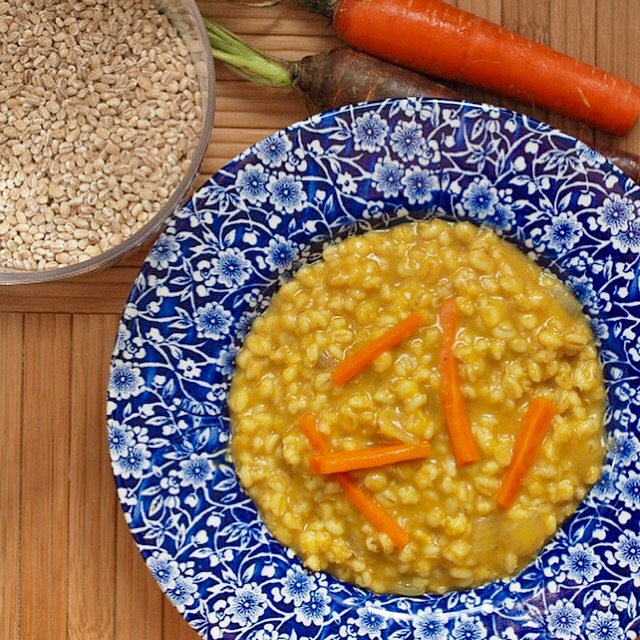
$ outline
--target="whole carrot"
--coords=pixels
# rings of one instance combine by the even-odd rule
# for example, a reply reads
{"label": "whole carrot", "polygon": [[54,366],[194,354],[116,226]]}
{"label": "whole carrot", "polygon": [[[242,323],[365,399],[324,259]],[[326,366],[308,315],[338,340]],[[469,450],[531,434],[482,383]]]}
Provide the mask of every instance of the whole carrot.
{"label": "whole carrot", "polygon": [[455,91],[420,74],[385,62],[361,52],[346,48],[339,48],[311,56],[306,56],[292,66],[295,77],[294,86],[300,91],[315,105],[322,110],[326,110],[360,102],[380,100],[387,98],[405,98],[409,96],[448,99],[456,99],[460,97]]}
{"label": "whole carrot", "polygon": [[535,42],[487,20],[438,0],[300,0],[305,6],[332,17],[337,34],[349,45],[370,54],[436,77],[479,87],[577,119],[614,134],[626,134],[640,115],[640,87],[621,78]]}
{"label": "whole carrot", "polygon": [[[331,50],[292,62],[271,57],[250,47],[231,32],[210,20],[205,19],[212,47],[213,55],[250,81],[267,86],[298,89],[316,112],[366,101],[413,96],[427,98],[463,100],[463,95],[418,73],[412,72],[345,47]],[[640,183],[640,156],[617,148],[595,146],[595,148],[635,181]]]}
{"label": "whole carrot", "polygon": [[251,47],[230,31],[210,20],[205,21],[214,57],[225,63],[246,79],[271,87],[295,87],[319,110],[331,109],[346,105],[389,98],[402,98],[410,96],[449,99],[459,99],[459,95],[452,89],[436,82],[421,74],[389,64],[366,54],[345,47],[330,50],[292,62],[269,56]]}

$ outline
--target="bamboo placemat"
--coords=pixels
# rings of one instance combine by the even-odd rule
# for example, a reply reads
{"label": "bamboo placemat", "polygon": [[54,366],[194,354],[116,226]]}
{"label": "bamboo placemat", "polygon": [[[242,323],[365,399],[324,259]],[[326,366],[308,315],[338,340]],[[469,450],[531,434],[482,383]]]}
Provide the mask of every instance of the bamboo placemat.
{"label": "bamboo placemat", "polygon": [[[105,441],[105,394],[108,366],[118,320],[134,278],[149,248],[148,244],[114,267],[89,276],[59,283],[0,289],[0,565],[0,638],[10,640],[179,640],[197,637],[163,596],[148,573],[128,531],[118,504]],[[460,0],[456,4],[640,84],[640,2],[633,0]],[[201,184],[241,150],[272,132],[309,115],[305,102],[294,90],[256,88],[217,65],[217,112],[211,143],[197,183]],[[268,53],[294,59],[338,44],[326,19],[309,13],[292,0],[282,0],[274,6],[259,8],[215,0],[198,2],[203,14],[212,17]],[[566,119],[522,107],[522,111],[545,119],[588,142],[609,143],[612,139]],[[617,145],[640,153],[640,131],[638,127]]]}

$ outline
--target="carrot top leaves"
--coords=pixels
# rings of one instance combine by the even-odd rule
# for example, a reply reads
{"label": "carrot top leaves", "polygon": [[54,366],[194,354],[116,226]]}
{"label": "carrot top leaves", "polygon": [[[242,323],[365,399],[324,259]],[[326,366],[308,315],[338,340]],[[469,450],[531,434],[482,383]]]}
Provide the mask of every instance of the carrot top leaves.
{"label": "carrot top leaves", "polygon": [[230,31],[205,17],[204,21],[212,49],[213,56],[227,65],[244,78],[255,83],[277,88],[293,86],[293,79],[289,63],[283,60],[279,60],[266,55],[251,47]]}

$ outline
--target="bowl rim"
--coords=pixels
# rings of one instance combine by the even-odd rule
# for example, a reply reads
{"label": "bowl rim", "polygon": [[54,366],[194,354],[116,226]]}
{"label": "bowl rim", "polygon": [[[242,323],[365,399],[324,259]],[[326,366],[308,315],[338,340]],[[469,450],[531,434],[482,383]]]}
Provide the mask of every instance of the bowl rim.
{"label": "bowl rim", "polygon": [[207,86],[202,99],[203,110],[201,129],[197,145],[194,148],[188,169],[162,208],[147,222],[134,233],[126,238],[116,246],[110,248],[96,256],[72,265],[51,269],[31,271],[17,270],[0,267],[0,286],[35,284],[62,280],[87,274],[110,266],[133,251],[162,229],[187,199],[189,191],[196,180],[210,141],[213,127],[215,110],[215,66],[213,57],[210,53],[210,44],[203,17],[194,0],[182,0],[187,7],[197,26],[198,39],[204,51],[204,62],[206,69]]}

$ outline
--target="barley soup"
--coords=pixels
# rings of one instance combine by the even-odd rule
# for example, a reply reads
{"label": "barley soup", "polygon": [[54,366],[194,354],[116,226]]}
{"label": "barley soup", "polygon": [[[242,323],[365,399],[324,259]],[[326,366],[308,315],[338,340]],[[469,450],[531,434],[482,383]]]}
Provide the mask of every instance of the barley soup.
{"label": "barley soup", "polygon": [[[273,535],[299,555],[310,570],[325,570],[344,580],[376,591],[415,595],[470,587],[512,575],[527,565],[600,477],[604,451],[603,417],[605,398],[601,368],[592,332],[575,299],[561,282],[487,228],[435,219],[367,233],[326,248],[320,262],[303,267],[275,295],[267,311],[255,320],[238,358],[229,398],[232,426],[232,455],[240,480]],[[350,502],[336,476],[312,474],[308,461],[313,448],[299,427],[302,415],[316,415],[318,428],[334,451],[356,449],[387,443],[429,441],[432,450],[426,458],[349,473],[352,478],[408,532],[409,543],[399,549],[386,534],[374,528]],[[481,453],[479,462],[457,466],[441,408],[438,354],[441,335],[438,311],[443,300],[454,297],[461,321],[454,349],[472,431]],[[530,401],[540,395],[552,401],[559,409],[512,506],[501,508],[494,499],[511,458],[516,435]],[[416,311],[424,318],[424,325],[344,385],[335,385],[330,372],[347,354]]]}

